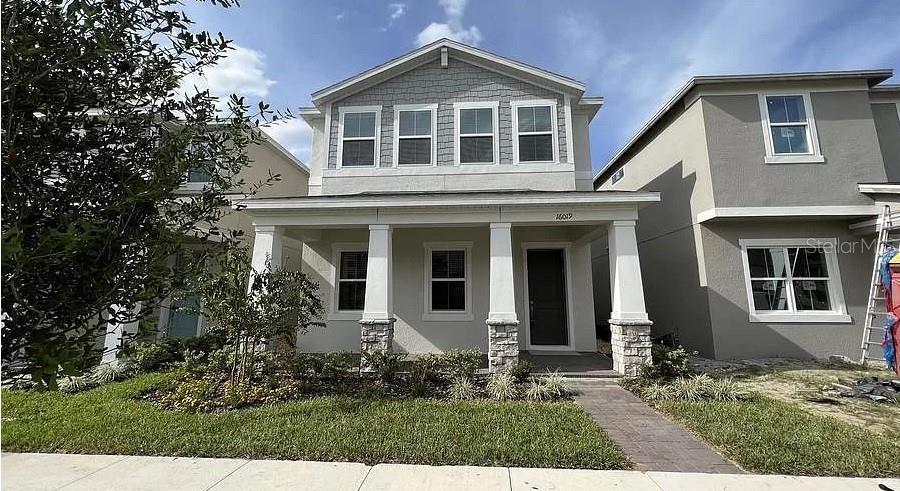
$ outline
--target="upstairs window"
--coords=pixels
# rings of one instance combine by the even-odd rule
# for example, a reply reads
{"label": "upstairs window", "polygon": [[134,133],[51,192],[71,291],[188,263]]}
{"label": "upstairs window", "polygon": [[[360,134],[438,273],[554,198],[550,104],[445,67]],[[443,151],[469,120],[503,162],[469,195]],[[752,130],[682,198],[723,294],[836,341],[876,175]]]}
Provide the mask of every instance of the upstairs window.
{"label": "upstairs window", "polygon": [[514,116],[514,126],[516,130],[516,136],[514,141],[516,158],[516,162],[554,162],[556,153],[555,120],[556,107],[554,101],[526,101],[511,103]]}
{"label": "upstairs window", "polygon": [[808,95],[804,94],[778,94],[760,96],[761,111],[763,115],[764,135],[767,159],[770,163],[789,162],[811,162],[824,161],[819,154],[817,138]]}
{"label": "upstairs window", "polygon": [[419,106],[395,106],[395,165],[433,165],[436,161],[436,147],[432,138],[436,132],[436,105],[421,105]]}
{"label": "upstairs window", "polygon": [[458,135],[457,160],[459,164],[489,164],[497,162],[497,104],[489,105],[472,105],[461,103],[456,105],[457,111],[457,131]]}
{"label": "upstairs window", "polygon": [[362,311],[364,307],[367,271],[367,250],[344,250],[339,252],[339,259],[337,281],[337,311]]}
{"label": "upstairs window", "polygon": [[376,165],[379,146],[380,112],[380,107],[369,107],[365,108],[340,108],[341,126],[341,141],[339,161],[341,167],[363,167]]}

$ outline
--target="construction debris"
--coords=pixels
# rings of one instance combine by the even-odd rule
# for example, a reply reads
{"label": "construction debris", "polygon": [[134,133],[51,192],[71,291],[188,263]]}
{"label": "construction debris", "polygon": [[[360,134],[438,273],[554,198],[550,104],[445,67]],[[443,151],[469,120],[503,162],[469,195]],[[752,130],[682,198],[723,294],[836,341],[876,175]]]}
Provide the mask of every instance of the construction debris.
{"label": "construction debris", "polygon": [[822,388],[827,394],[836,394],[845,397],[850,397],[868,399],[877,402],[892,402],[896,403],[900,402],[900,380],[880,380],[876,377],[868,377],[858,380],[841,380],[840,383],[832,383]]}

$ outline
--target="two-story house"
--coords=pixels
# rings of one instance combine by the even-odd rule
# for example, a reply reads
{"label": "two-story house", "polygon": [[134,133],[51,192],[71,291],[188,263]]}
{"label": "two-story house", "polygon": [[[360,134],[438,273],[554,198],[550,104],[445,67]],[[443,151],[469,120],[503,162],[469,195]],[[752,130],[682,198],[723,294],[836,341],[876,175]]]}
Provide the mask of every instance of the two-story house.
{"label": "two-story house", "polygon": [[584,83],[446,39],[442,39],[311,94],[314,106],[300,110],[312,129],[309,196],[252,199],[246,205],[255,227],[254,268],[263,268],[268,257],[276,266],[284,259],[287,241],[302,243],[302,269],[319,283],[328,311],[325,327],[298,337],[299,349],[312,352],[386,350],[420,353],[475,347],[487,354],[493,370],[513,362],[521,349],[536,352],[597,352],[590,245],[599,235],[608,237],[611,277],[609,310],[599,314],[614,327],[614,368],[626,373],[649,359],[649,320],[645,310],[635,231],[638,209],[659,199],[655,192],[593,191],[588,127],[603,103],[601,98],[586,96]]}
{"label": "two-story house", "polygon": [[[309,175],[309,168],[263,131],[260,142],[249,145],[246,151],[251,164],[244,168],[235,180],[244,182],[247,189],[235,189],[235,195],[240,196],[251,191],[256,184],[267,181],[270,175],[278,175],[279,179],[255,190],[254,198],[303,195],[307,194]],[[155,331],[159,337],[191,337],[201,335],[205,330],[203,317],[195,310],[202,299],[191,297],[177,303],[165,298],[150,320],[155,323]],[[123,343],[123,338],[128,339],[138,331],[138,323],[107,324],[102,337],[98,342],[103,344],[103,361],[115,360]],[[241,230],[244,234],[244,240],[252,244],[254,237],[254,229],[251,217],[242,210],[229,210],[216,225],[222,230]],[[201,171],[190,171],[178,192],[183,195],[189,195],[203,189],[209,180],[209,174]],[[299,268],[300,244],[287,240],[284,245],[287,259],[283,262],[287,266]]]}
{"label": "two-story house", "polygon": [[[663,203],[642,209],[637,233],[648,308],[656,337],[674,333],[681,343],[707,356],[721,359],[776,356],[817,357],[839,354],[858,360],[875,253],[872,228],[884,202],[896,202],[900,174],[900,87],[879,85],[893,75],[891,70],[695,77],[685,84],[611,160],[593,181],[597,190],[636,190],[661,192]],[[598,241],[593,250],[598,311],[605,310],[606,245]]]}

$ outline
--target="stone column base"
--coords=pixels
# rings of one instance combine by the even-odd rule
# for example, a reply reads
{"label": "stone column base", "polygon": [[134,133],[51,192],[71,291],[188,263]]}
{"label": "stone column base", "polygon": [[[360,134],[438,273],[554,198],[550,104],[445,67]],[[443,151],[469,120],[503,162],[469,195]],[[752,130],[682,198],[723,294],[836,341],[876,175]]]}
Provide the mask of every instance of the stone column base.
{"label": "stone column base", "polygon": [[502,372],[508,369],[517,362],[519,353],[518,330],[519,321],[499,320],[487,320],[486,323],[488,327],[488,351],[489,371],[492,373]]}
{"label": "stone column base", "polygon": [[645,320],[608,319],[611,331],[611,345],[614,370],[626,376],[634,376],[638,374],[642,365],[652,365],[650,332],[653,321]]}
{"label": "stone column base", "polygon": [[[359,321],[361,328],[361,355],[370,352],[381,351],[385,352],[392,351],[395,317],[388,319],[363,319]],[[362,358],[360,368],[365,371],[369,368],[365,366],[365,358]]]}

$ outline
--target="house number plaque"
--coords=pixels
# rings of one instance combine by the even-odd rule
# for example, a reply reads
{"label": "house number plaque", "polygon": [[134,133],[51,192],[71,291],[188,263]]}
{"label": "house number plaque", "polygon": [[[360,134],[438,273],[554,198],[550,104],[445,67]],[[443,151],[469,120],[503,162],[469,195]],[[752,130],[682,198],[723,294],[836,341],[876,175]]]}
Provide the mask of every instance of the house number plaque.
{"label": "house number plaque", "polygon": [[569,221],[574,219],[574,214],[571,212],[567,212],[563,213],[556,213],[555,220],[558,221]]}

